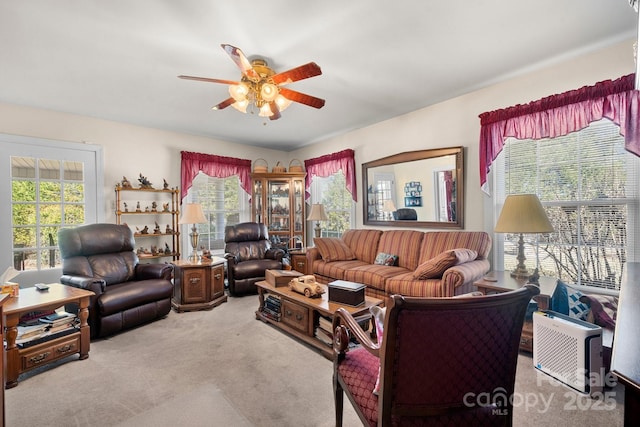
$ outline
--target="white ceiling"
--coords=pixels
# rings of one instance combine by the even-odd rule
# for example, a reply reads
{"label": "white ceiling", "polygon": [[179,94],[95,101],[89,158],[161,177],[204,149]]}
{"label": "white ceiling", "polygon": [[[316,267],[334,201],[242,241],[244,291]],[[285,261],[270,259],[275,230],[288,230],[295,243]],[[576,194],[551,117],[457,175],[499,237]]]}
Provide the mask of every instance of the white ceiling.
{"label": "white ceiling", "polygon": [[[44,108],[287,151],[433,104],[563,59],[636,36],[637,15],[625,0],[478,0],[473,2],[418,0],[375,1],[371,0],[329,0],[310,2],[297,0],[247,1],[183,0],[41,0],[15,1],[3,0],[0,5],[0,102]],[[241,74],[219,44],[227,43],[240,47],[248,57],[262,56],[277,73],[313,61],[322,67],[323,75],[291,84],[288,88],[326,99],[326,106],[318,110],[296,103],[283,112],[281,120],[269,121],[255,115],[244,115],[231,108],[215,112],[209,108],[228,97],[226,85],[177,79],[180,74],[238,80]]]}

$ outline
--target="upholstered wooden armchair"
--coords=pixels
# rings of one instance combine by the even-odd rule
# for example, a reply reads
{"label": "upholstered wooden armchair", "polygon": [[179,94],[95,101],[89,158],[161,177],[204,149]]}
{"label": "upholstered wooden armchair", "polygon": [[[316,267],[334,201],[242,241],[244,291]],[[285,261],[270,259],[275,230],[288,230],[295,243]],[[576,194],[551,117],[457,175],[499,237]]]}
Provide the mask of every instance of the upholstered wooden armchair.
{"label": "upholstered wooden armchair", "polygon": [[246,222],[225,227],[225,257],[227,261],[227,277],[230,295],[237,296],[246,294],[257,293],[256,282],[265,280],[265,270],[270,269],[282,270],[283,266],[282,262],[285,252],[281,249],[271,247],[267,228],[263,223]]}
{"label": "upholstered wooden armchair", "polygon": [[[393,295],[387,307],[382,344],[374,343],[347,311],[339,308],[334,319],[334,385],[336,426],[342,426],[343,395],[346,394],[364,424],[369,426],[416,425],[479,426],[512,426],[512,404],[509,398],[513,395],[519,342],[527,304],[540,290],[531,284],[517,290],[495,295],[461,298],[416,298]],[[359,348],[347,350],[350,335],[363,344]],[[380,367],[380,389],[377,396],[373,392]]]}

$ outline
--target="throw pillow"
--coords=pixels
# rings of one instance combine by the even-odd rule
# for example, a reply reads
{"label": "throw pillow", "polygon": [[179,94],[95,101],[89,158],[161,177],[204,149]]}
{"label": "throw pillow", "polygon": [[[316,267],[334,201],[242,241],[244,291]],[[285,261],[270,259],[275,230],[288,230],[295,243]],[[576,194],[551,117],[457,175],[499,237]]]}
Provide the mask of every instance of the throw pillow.
{"label": "throw pillow", "polygon": [[446,270],[452,266],[475,260],[477,257],[477,252],[466,248],[458,248],[443,252],[431,259],[419,265],[413,273],[413,277],[416,279],[422,280],[441,277]]}
{"label": "throw pillow", "polygon": [[457,265],[472,261],[476,259],[478,255],[476,251],[470,249],[464,248],[458,248],[451,250],[455,253],[457,260],[456,265]]}
{"label": "throw pillow", "polygon": [[576,319],[585,320],[589,312],[589,306],[579,299],[585,294],[567,285],[560,280],[558,280],[551,301],[551,310],[560,313],[564,314]]}
{"label": "throw pillow", "polygon": [[611,329],[615,329],[615,327],[617,312],[618,298],[613,296],[591,294],[589,295],[585,294],[579,299],[583,302],[589,305],[593,316],[593,323],[604,328]]}
{"label": "throw pillow", "polygon": [[379,252],[381,253],[378,253],[375,259],[374,264],[381,265],[393,266],[397,264],[398,256],[396,255],[388,254],[383,252]]}
{"label": "throw pillow", "polygon": [[318,249],[323,260],[327,262],[336,261],[344,261],[357,259],[356,257],[348,246],[339,238],[314,238],[314,244]]}

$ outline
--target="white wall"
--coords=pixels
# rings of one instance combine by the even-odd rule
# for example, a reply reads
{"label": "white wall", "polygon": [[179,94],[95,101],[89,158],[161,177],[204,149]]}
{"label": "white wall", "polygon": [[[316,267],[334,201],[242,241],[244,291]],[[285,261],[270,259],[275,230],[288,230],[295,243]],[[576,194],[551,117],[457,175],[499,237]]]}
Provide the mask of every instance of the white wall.
{"label": "white wall", "polygon": [[[247,158],[247,146],[213,139],[137,126],[116,122],[75,115],[0,103],[0,133],[46,138],[50,139],[101,145],[104,151],[104,175],[105,222],[115,222],[115,196],[114,187],[125,175],[135,186],[140,172],[149,179],[156,188],[161,188],[165,178],[170,187],[180,187],[180,150],[242,158]],[[257,158],[264,158],[271,166],[284,157],[282,152],[251,147],[251,153]]]}
{"label": "white wall", "polygon": [[[593,53],[589,54],[476,91],[445,102],[317,143],[289,153],[250,147],[254,158],[265,158],[271,166],[278,160],[307,159],[350,148],[356,151],[357,182],[361,181],[361,163],[373,160],[400,152],[442,147],[465,146],[465,230],[491,229],[491,220],[481,214],[485,198],[479,187],[478,159],[479,113],[527,102],[608,79],[613,79],[634,72],[632,49],[633,39]],[[0,103],[0,133],[21,135],[103,145],[105,168],[105,220],[115,223],[113,186],[125,176],[135,183],[139,172],[148,177],[154,185],[161,185],[164,177],[172,187],[180,185],[180,150],[191,151],[235,157],[247,158],[247,147],[239,144],[80,116]],[[362,228],[362,191],[358,186],[357,226]],[[469,72],[473,72],[473,64],[469,64]]]}

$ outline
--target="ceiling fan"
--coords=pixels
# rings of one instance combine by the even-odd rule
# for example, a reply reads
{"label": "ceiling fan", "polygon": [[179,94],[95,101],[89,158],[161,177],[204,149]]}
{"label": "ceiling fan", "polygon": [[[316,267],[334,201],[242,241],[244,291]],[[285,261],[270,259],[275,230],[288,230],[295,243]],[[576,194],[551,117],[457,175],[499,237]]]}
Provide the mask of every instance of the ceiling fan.
{"label": "ceiling fan", "polygon": [[325,100],[283,87],[288,84],[322,74],[320,67],[313,62],[279,73],[270,68],[264,59],[256,59],[249,61],[242,51],[238,48],[228,44],[222,44],[221,46],[242,72],[241,80],[237,81],[181,75],[177,77],[184,79],[225,84],[229,85],[229,91],[230,97],[211,108],[217,111],[231,106],[245,114],[248,106],[254,104],[259,110],[259,116],[268,117],[272,120],[280,119],[282,112],[293,102],[301,103],[318,109],[324,106]]}

